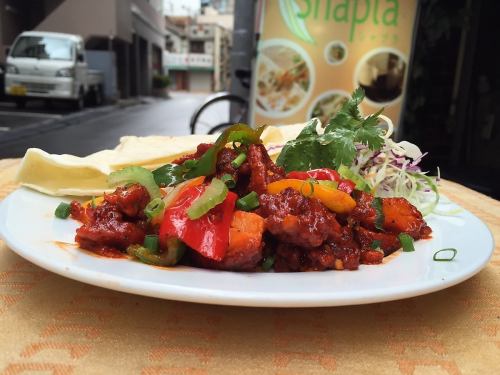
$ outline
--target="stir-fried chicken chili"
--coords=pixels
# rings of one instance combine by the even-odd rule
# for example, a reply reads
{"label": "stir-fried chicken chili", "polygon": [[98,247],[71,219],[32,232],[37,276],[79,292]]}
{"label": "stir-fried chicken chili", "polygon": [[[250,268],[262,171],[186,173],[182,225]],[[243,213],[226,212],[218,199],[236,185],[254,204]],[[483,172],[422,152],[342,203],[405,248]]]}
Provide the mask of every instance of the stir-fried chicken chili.
{"label": "stir-fried chicken chili", "polygon": [[[287,172],[273,161],[259,138],[262,131],[239,125],[224,131],[215,144],[200,144],[195,153],[181,157],[170,164],[151,172],[139,167],[126,168],[111,175],[110,180],[128,184],[117,187],[114,192],[92,202],[82,204],[76,201],[71,202],[71,217],[83,223],[77,230],[76,240],[81,248],[109,257],[121,257],[127,254],[145,263],[163,266],[183,264],[212,269],[239,271],[256,271],[273,269],[277,272],[336,270],[357,270],[360,264],[380,264],[385,257],[401,247],[399,236],[402,232],[415,240],[429,238],[432,232],[419,211],[404,198],[376,198],[367,191],[356,190],[354,181],[342,178],[336,170],[325,168]],[[140,181],[148,181],[149,186],[143,186]],[[151,187],[154,178],[156,185]]]}

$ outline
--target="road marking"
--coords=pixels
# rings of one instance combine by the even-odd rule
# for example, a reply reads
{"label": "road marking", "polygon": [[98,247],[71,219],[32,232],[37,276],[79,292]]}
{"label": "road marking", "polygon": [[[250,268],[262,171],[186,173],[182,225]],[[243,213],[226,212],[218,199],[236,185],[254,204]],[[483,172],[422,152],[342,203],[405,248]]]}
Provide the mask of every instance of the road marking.
{"label": "road marking", "polygon": [[60,114],[48,114],[44,113],[26,112],[22,112],[6,111],[0,110],[0,115],[5,115],[17,117],[22,117],[43,118],[47,118],[56,119],[61,118],[64,116]]}
{"label": "road marking", "polygon": [[6,127],[0,126],[0,133],[1,131],[5,131],[5,132],[10,130],[10,127]]}

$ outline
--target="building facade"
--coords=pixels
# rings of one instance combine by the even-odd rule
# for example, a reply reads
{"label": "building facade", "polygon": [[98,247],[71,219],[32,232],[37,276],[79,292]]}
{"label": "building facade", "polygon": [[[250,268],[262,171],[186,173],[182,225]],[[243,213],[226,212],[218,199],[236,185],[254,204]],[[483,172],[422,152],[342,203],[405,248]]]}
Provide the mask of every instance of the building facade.
{"label": "building facade", "polygon": [[228,90],[230,54],[232,35],[231,31],[218,24],[198,22],[198,18],[184,17],[170,17],[166,16],[166,30],[167,66],[171,80],[171,90],[185,90],[193,92],[204,92]]}
{"label": "building facade", "polygon": [[0,61],[4,61],[6,49],[20,32],[27,30],[49,31],[78,34],[84,38],[86,49],[112,52],[114,56],[117,86],[116,97],[125,97],[151,94],[153,75],[162,73],[165,37],[162,0],[42,0],[34,2],[27,0],[0,0],[0,50]]}

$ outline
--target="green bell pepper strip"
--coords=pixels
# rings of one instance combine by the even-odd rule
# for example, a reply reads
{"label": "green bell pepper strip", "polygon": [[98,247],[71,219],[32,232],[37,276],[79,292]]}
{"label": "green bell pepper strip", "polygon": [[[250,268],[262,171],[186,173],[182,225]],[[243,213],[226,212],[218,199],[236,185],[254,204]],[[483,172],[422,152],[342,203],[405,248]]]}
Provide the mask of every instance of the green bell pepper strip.
{"label": "green bell pepper strip", "polygon": [[[225,147],[227,143],[238,142],[245,145],[262,143],[260,137],[266,126],[259,127],[258,129],[253,129],[247,125],[243,124],[235,124],[224,131],[217,139],[213,146],[209,148],[192,168],[185,174],[184,178],[188,179],[200,176],[209,176],[214,174],[216,170],[216,165],[218,153]],[[184,166],[187,161],[182,165]]]}
{"label": "green bell pepper strip", "polygon": [[202,194],[201,196],[194,201],[188,209],[187,212],[189,219],[194,220],[200,218],[213,208],[224,201],[227,195],[229,190],[225,183],[221,179],[213,178],[210,184]]}
{"label": "green bell pepper strip", "polygon": [[161,253],[157,253],[141,245],[130,245],[127,249],[127,253],[132,256],[138,259],[142,262],[147,264],[159,266],[170,266],[174,265],[179,262],[184,254],[186,248],[184,244],[178,239],[174,238],[167,239],[167,248]]}
{"label": "green bell pepper strip", "polygon": [[111,173],[108,177],[108,184],[112,186],[121,185],[119,184],[138,183],[145,187],[149,194],[151,199],[152,200],[156,198],[161,198],[160,189],[156,183],[152,172],[145,168],[137,166],[130,166]]}

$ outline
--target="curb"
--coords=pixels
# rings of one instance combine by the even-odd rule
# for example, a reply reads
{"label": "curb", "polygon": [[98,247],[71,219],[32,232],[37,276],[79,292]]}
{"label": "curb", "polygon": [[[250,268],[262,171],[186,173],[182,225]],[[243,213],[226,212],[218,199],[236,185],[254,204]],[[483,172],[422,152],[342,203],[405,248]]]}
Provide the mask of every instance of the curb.
{"label": "curb", "polygon": [[96,108],[87,109],[80,112],[70,114],[57,119],[51,119],[27,125],[16,129],[12,129],[0,136],[0,145],[3,144],[11,143],[23,138],[39,135],[47,132],[57,130],[83,122],[91,118],[97,118],[118,110],[137,105],[142,104],[142,100],[129,103],[121,103],[103,106]]}

